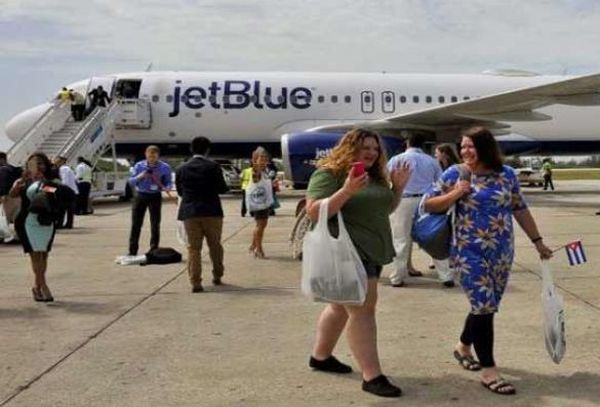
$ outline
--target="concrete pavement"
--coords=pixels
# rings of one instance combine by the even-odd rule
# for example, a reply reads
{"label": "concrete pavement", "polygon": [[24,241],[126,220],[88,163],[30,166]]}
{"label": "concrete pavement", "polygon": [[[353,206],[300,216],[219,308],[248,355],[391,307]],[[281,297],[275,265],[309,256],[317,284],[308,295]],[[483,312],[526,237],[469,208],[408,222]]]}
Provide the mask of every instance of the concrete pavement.
{"label": "concrete pavement", "polygon": [[[574,189],[558,194],[529,193],[539,227],[551,247],[582,237],[590,261],[584,266],[570,268],[562,251],[551,264],[566,305],[567,353],[561,365],[553,364],[544,349],[540,300],[540,272],[534,251],[520,231],[517,236],[516,266],[496,324],[496,358],[506,377],[514,382],[520,394],[512,398],[493,395],[478,384],[478,375],[462,370],[450,355],[469,307],[461,289],[442,289],[433,276],[410,280],[406,288],[392,288],[384,277],[381,283],[378,316],[380,353],[385,371],[406,393],[400,400],[384,400],[361,392],[359,373],[344,377],[311,372],[307,367],[315,320],[322,305],[312,303],[299,294],[300,264],[290,259],[288,238],[297,197],[293,195],[282,199],[283,206],[267,228],[265,248],[268,260],[256,260],[247,254],[253,221],[239,216],[239,197],[226,197],[225,245],[226,287],[211,287],[209,262],[205,269],[206,293],[191,294],[183,264],[145,267],[115,265],[114,258],[125,251],[129,226],[129,206],[116,203],[97,205],[95,215],[77,219],[76,229],[59,233],[50,261],[49,282],[57,301],[49,305],[34,303],[30,295],[31,271],[19,247],[0,245],[0,350],[0,406],[299,406],[396,405],[419,406],[600,406],[600,272],[596,266],[600,253],[600,216],[593,215],[600,207],[600,195]],[[175,238],[174,206],[164,203],[162,245],[181,249]],[[336,353],[342,361],[353,362],[343,338]],[[425,270],[429,262],[419,250],[415,263]]]}

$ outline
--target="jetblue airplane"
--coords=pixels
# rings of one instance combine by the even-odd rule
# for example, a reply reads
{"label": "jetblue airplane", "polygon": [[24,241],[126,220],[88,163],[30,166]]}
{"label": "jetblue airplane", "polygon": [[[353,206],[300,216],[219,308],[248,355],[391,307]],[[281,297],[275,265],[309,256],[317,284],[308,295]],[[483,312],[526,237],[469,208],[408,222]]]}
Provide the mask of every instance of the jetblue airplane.
{"label": "jetblue airplane", "polygon": [[[505,70],[473,74],[450,74],[446,75],[367,73],[318,73],[164,72],[144,72],[117,74],[83,80],[66,86],[84,94],[100,85],[116,100],[123,104],[119,124],[112,130],[118,156],[139,155],[148,143],[160,145],[164,155],[186,155],[191,138],[201,135],[213,140],[212,155],[239,157],[247,157],[256,146],[262,145],[274,154],[283,156],[288,174],[298,187],[306,184],[315,160],[325,154],[349,128],[360,126],[378,131],[385,139],[387,150],[391,154],[403,149],[403,139],[408,132],[423,132],[432,143],[456,142],[461,129],[475,125],[487,126],[493,131],[507,154],[539,153],[548,154],[587,154],[600,151],[600,74],[580,76],[542,76],[522,71]],[[19,141],[47,110],[49,102],[16,115],[6,125],[6,135],[14,141]]]}

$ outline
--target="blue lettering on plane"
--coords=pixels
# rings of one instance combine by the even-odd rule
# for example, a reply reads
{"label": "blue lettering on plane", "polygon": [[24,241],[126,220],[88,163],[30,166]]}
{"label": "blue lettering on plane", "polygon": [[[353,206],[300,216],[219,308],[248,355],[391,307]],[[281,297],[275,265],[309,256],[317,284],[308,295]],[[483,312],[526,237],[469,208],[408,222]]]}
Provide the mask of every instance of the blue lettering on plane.
{"label": "blue lettering on plane", "polygon": [[198,86],[193,86],[186,89],[176,86],[173,93],[173,106],[169,116],[174,117],[178,116],[182,104],[189,109],[196,110],[209,106],[215,109],[244,109],[252,106],[256,109],[287,109],[289,105],[297,109],[306,109],[311,106],[312,94],[311,90],[305,87],[297,87],[290,89],[283,87],[277,90],[269,86],[263,87],[260,81],[251,82],[238,80],[228,80],[221,82],[212,82],[209,87],[205,88]]}

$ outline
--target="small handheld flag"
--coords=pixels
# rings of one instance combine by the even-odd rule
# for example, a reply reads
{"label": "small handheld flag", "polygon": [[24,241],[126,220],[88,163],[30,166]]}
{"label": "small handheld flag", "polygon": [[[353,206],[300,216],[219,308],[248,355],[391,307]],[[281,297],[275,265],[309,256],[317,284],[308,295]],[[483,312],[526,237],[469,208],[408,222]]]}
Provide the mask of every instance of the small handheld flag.
{"label": "small handheld flag", "polygon": [[567,244],[565,246],[566,251],[569,262],[571,266],[583,264],[583,263],[587,262],[582,243],[579,239],[578,241],[574,241]]}

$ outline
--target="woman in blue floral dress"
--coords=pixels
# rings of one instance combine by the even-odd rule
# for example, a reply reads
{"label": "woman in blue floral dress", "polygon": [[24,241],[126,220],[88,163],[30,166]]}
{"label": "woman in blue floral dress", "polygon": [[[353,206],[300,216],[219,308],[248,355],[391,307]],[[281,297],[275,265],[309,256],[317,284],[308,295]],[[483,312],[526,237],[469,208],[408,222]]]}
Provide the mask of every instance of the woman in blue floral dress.
{"label": "woman in blue floral dress", "polygon": [[[450,259],[460,277],[460,282],[468,297],[471,308],[454,355],[464,369],[474,371],[482,369],[482,384],[494,393],[509,395],[517,393],[514,386],[501,378],[496,369],[493,354],[493,318],[499,307],[512,267],[514,252],[513,216],[531,240],[542,258],[549,258],[553,253],[543,242],[533,218],[521,193],[518,180],[513,169],[503,164],[499,148],[493,136],[486,128],[477,127],[464,133],[461,144],[461,155],[465,164],[452,166],[444,172],[440,180],[428,194],[424,207],[428,212],[437,213],[447,211],[452,205],[456,204],[456,221]],[[479,362],[474,359],[471,348],[476,350]]]}

